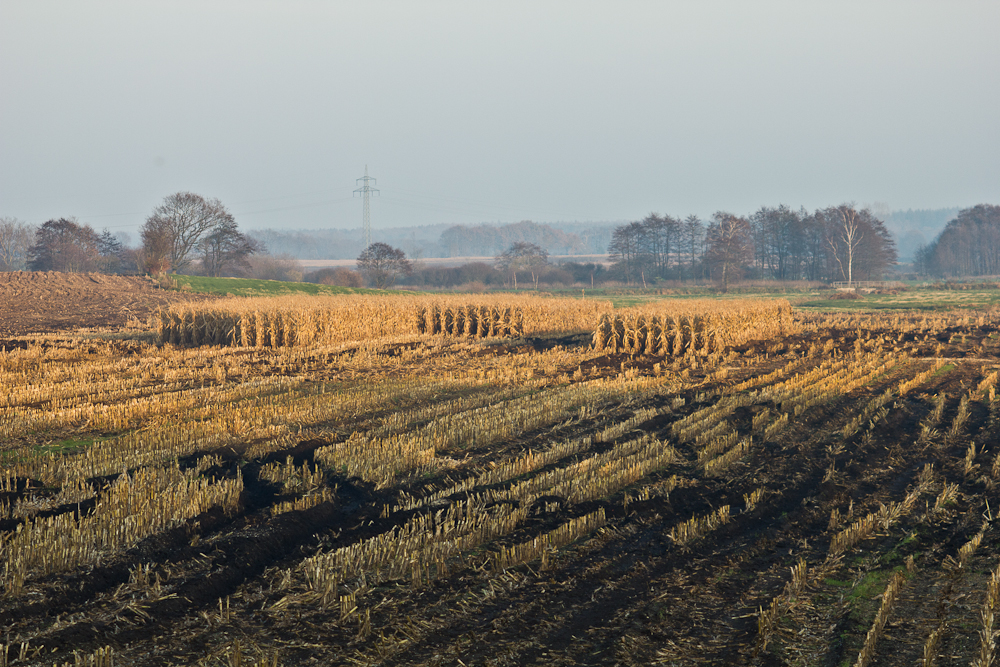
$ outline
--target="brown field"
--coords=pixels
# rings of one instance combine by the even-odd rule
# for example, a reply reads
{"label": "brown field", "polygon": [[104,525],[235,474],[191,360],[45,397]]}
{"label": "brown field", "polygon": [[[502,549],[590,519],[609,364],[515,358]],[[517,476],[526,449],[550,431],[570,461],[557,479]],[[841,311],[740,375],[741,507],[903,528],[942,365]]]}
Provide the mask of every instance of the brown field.
{"label": "brown field", "polygon": [[[174,306],[158,319],[160,345],[120,336],[26,336],[0,356],[0,665],[652,665],[988,665],[993,661],[1000,597],[1000,551],[993,519],[1000,506],[1000,404],[996,399],[1000,314],[994,311],[836,315],[794,313],[783,301],[670,302],[617,311],[594,303],[364,297],[351,309],[363,317],[322,318],[313,301],[230,301]],[[242,321],[254,337],[231,334]]]}
{"label": "brown field", "polygon": [[0,272],[0,336],[18,336],[30,333],[41,333],[96,328],[122,327],[130,323],[142,324],[161,306],[180,301],[201,301],[211,297],[178,293],[159,289],[157,284],[145,278],[96,274],[77,274],[50,272]]}

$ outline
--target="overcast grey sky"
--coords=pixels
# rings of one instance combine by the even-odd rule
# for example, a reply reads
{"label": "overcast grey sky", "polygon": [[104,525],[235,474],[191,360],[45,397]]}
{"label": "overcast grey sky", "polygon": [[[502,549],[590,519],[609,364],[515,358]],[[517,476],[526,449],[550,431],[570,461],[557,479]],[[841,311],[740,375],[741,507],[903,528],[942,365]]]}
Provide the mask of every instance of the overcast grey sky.
{"label": "overcast grey sky", "polygon": [[244,228],[358,227],[362,202],[351,194],[366,165],[382,193],[372,206],[374,227],[493,221],[598,221],[637,219],[651,211],[681,215],[725,209],[740,213],[780,203],[813,208],[849,201],[887,203],[893,210],[1000,203],[1000,2],[744,2],[313,2],[279,1],[61,2],[0,0],[0,213],[37,223],[62,215],[132,234],[164,196],[182,189],[223,200]]}

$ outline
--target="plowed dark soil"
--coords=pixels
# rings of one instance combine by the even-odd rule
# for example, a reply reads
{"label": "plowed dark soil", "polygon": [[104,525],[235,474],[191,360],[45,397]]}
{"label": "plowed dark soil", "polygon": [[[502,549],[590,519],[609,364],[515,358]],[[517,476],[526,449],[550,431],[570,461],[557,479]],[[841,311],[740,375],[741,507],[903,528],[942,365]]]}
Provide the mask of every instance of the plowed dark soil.
{"label": "plowed dark soil", "polygon": [[196,301],[217,298],[212,296],[187,294],[160,289],[156,283],[141,277],[108,275],[95,273],[83,274],[52,272],[0,272],[0,336],[10,337],[32,333],[46,333],[77,330],[83,328],[117,328],[136,321],[144,323],[152,312],[164,305],[180,301]]}

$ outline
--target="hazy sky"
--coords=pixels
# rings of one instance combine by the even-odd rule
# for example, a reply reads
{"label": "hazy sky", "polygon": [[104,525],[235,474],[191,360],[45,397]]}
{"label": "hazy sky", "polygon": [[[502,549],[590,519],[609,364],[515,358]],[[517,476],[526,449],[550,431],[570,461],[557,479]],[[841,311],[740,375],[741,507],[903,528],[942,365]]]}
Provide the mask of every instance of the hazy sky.
{"label": "hazy sky", "polygon": [[497,221],[598,221],[637,219],[651,211],[681,215],[725,209],[740,213],[780,203],[813,208],[849,201],[886,203],[894,209],[1000,204],[1000,2],[764,2],[337,2],[253,1],[141,2],[0,0],[0,213],[37,223],[62,215],[132,234],[164,196],[182,189],[223,200],[244,228],[358,227],[363,207],[351,193],[367,165],[382,194],[372,205],[373,227]]}

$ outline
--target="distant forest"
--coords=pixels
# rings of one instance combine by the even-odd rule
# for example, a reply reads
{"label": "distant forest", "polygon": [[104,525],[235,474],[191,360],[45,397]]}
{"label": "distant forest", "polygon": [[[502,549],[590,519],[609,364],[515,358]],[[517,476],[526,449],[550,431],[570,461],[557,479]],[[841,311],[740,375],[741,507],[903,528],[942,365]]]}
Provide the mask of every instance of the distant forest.
{"label": "distant forest", "polygon": [[915,265],[921,273],[943,277],[974,276],[1000,276],[1000,206],[982,204],[962,211],[950,222],[934,241],[918,250]]}
{"label": "distant forest", "polygon": [[895,241],[883,222],[868,209],[845,205],[809,212],[780,205],[776,207],[762,207],[750,216],[739,216],[725,212],[716,212],[706,224],[693,215],[683,219],[652,214],[642,220],[615,228],[610,248],[614,273],[627,283],[648,283],[651,279],[678,280],[710,278],[725,285],[740,278],[822,281],[879,280],[897,263]]}
{"label": "distant forest", "polygon": [[[564,223],[542,224],[529,221],[508,224],[444,225],[381,229],[373,229],[373,239],[401,249],[411,258],[494,257],[516,242],[532,243],[546,249],[552,255],[591,254],[606,254],[615,226],[622,223]],[[249,231],[249,235],[265,245],[273,254],[286,254],[299,259],[355,259],[363,249],[361,228],[346,230],[282,230],[266,229]]]}
{"label": "distant forest", "polygon": [[894,211],[884,218],[885,224],[895,239],[900,263],[908,263],[914,261],[917,252],[921,247],[930,243],[944,228],[947,222],[955,218],[960,211],[959,207],[938,209],[909,209],[905,211]]}
{"label": "distant forest", "polygon": [[[411,258],[437,258],[474,256],[494,257],[516,242],[532,243],[543,248],[552,256],[607,253],[614,230],[628,221],[585,223],[566,222],[542,223],[524,221],[509,224],[485,223],[474,225],[433,225],[372,230],[375,240],[400,248]],[[270,229],[253,230],[247,233],[268,248],[271,253],[288,255],[300,259],[355,259],[363,249],[361,228],[349,229],[280,230]],[[918,249],[930,243],[960,211],[956,208],[893,211],[882,219],[895,241],[899,261],[906,264],[914,260]]]}

